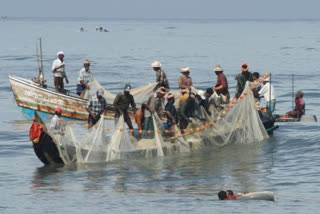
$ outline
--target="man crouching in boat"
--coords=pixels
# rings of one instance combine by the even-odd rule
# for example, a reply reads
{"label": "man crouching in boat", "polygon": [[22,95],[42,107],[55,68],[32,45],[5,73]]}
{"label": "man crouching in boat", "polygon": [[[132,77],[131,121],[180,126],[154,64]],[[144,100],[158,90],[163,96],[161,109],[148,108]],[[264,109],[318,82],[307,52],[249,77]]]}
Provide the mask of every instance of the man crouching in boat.
{"label": "man crouching in boat", "polygon": [[52,71],[54,75],[54,83],[56,92],[59,92],[64,93],[64,90],[63,77],[68,85],[69,82],[67,77],[65,73],[65,64],[63,58],[64,60],[64,53],[61,51],[57,53],[58,59],[55,60],[52,65]]}
{"label": "man crouching in boat", "polygon": [[57,134],[64,135],[64,130],[60,121],[61,121],[61,117],[62,111],[60,107],[57,107],[55,110],[55,114],[53,118],[51,119],[50,126],[50,130],[53,134]]}
{"label": "man crouching in boat", "polygon": [[88,90],[89,88],[88,82],[92,81],[92,76],[91,72],[89,68],[90,66],[90,62],[87,60],[86,59],[83,63],[84,66],[85,67],[80,70],[78,80],[77,86],[76,93],[80,96],[82,92],[86,89]]}
{"label": "man crouching in boat", "polygon": [[296,92],[295,97],[295,106],[294,110],[288,112],[280,118],[286,119],[284,118],[296,118],[300,119],[303,114],[304,116],[305,112],[305,103],[303,99],[304,93],[300,90]]}
{"label": "man crouching in boat", "polygon": [[88,126],[89,128],[96,124],[100,118],[100,115],[106,112],[107,108],[107,103],[104,97],[103,98],[104,92],[105,91],[101,88],[97,90],[96,95],[89,99],[88,104],[86,108],[89,114],[88,121]]}

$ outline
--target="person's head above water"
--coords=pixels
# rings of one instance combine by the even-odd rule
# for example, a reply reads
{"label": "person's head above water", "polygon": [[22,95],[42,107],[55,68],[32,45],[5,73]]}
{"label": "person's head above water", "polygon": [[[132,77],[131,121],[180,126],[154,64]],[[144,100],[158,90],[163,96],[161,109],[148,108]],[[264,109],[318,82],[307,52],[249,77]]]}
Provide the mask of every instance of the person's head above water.
{"label": "person's head above water", "polygon": [[227,198],[227,194],[226,191],[220,191],[218,194],[219,201],[220,200],[224,200]]}
{"label": "person's head above water", "polygon": [[234,194],[232,190],[228,190],[226,191],[227,195],[228,196],[233,196]]}

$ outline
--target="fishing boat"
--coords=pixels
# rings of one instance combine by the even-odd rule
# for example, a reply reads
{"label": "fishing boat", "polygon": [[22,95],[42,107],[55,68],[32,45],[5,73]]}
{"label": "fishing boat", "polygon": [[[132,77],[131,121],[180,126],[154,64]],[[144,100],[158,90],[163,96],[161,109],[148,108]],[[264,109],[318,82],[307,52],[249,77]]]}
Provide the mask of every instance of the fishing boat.
{"label": "fishing boat", "polygon": [[[39,113],[44,120],[48,120],[54,113],[55,109],[59,106],[62,110],[62,117],[67,119],[88,120],[88,113],[85,108],[86,108],[88,100],[80,98],[77,94],[71,92],[66,90],[66,93],[59,93],[55,91],[55,88],[46,86],[41,86],[41,84],[24,78],[9,75],[9,79],[14,96],[14,98],[19,108],[22,113],[27,119],[31,119],[34,115],[35,110]],[[114,109],[112,105],[107,105],[107,111],[105,115],[106,119],[112,119],[114,116]]]}

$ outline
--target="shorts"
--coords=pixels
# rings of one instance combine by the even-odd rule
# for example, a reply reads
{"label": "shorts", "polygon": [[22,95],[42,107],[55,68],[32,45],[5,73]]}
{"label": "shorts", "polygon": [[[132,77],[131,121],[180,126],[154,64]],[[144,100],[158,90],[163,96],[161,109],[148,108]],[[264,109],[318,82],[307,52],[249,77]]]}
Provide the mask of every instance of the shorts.
{"label": "shorts", "polygon": [[62,88],[63,90],[64,86],[63,79],[62,77],[54,77],[54,85],[60,87],[58,88]]}

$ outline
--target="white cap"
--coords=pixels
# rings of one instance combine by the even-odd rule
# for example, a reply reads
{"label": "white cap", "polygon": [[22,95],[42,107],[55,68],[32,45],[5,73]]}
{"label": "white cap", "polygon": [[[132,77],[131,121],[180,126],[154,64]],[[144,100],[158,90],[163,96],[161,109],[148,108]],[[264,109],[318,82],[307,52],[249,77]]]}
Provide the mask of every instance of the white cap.
{"label": "white cap", "polygon": [[190,72],[190,68],[189,67],[185,67],[181,69],[181,73],[188,72]]}
{"label": "white cap", "polygon": [[62,55],[64,55],[64,52],[63,51],[59,51],[57,54],[57,56]]}
{"label": "white cap", "polygon": [[201,90],[198,90],[197,93],[202,99],[205,99],[205,95],[204,97],[205,91]]}
{"label": "white cap", "polygon": [[161,63],[157,61],[155,61],[151,64],[152,68],[158,67],[161,67]]}
{"label": "white cap", "polygon": [[97,95],[102,96],[104,95],[104,91],[103,88],[99,88],[97,91]]}

